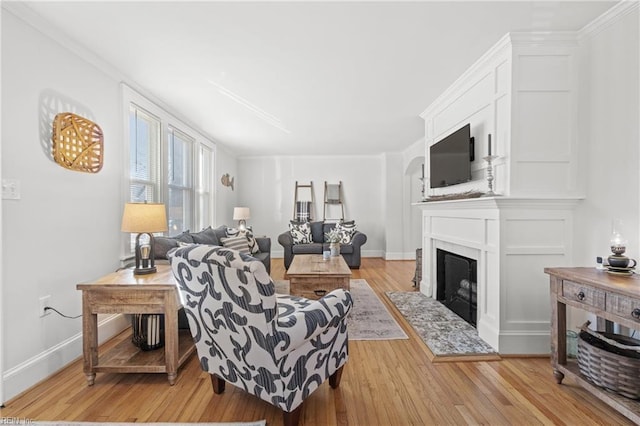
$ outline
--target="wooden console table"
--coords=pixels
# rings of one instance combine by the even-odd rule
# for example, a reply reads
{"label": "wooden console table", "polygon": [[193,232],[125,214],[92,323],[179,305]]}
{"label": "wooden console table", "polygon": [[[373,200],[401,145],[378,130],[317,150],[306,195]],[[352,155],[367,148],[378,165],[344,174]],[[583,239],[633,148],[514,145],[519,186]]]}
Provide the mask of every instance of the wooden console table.
{"label": "wooden console table", "polygon": [[613,322],[634,329],[640,329],[640,279],[639,275],[627,276],[616,276],[594,268],[545,268],[545,273],[550,274],[552,326],[551,335],[552,365],[557,383],[561,383],[565,376],[570,377],[591,393],[636,423],[640,425],[640,401],[630,399],[592,384],[579,371],[577,362],[567,360],[566,345],[566,307],[571,306],[593,313],[598,317],[598,329],[604,328],[606,322]]}
{"label": "wooden console table", "polygon": [[[94,385],[96,372],[139,373],[167,373],[169,384],[174,385],[177,375],[177,370],[196,349],[189,330],[178,330],[178,311],[181,305],[175,280],[169,265],[157,265],[157,273],[134,276],[132,269],[124,269],[107,275],[97,280],[87,283],[78,284],[77,289],[82,291],[83,315],[83,345],[84,371],[89,385]],[[142,351],[126,339],[105,354],[98,356],[98,338],[97,315],[110,313],[134,314],[143,313],[159,313],[165,315],[165,343],[164,350]]]}

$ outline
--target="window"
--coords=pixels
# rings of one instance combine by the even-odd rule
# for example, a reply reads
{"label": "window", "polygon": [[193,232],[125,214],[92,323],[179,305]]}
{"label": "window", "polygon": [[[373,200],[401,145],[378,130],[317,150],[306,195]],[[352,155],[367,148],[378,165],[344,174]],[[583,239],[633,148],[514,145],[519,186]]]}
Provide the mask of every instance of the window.
{"label": "window", "polygon": [[[185,230],[198,230],[211,225],[215,222],[213,205],[214,201],[214,187],[213,183],[215,158],[215,145],[199,132],[140,95],[127,86],[123,85],[123,97],[128,115],[125,130],[129,165],[127,178],[129,194],[125,202],[157,202],[164,203],[167,209],[168,235],[176,235]],[[124,258],[131,254],[131,238],[126,238]]]}
{"label": "window", "polygon": [[128,201],[134,202],[157,201],[159,197],[159,165],[158,158],[160,143],[160,120],[131,103],[129,110],[129,154],[130,196]]}
{"label": "window", "polygon": [[194,145],[194,140],[185,134],[171,127],[168,136],[167,158],[168,158],[168,191],[167,204],[168,212],[169,232],[173,234],[186,229],[192,229],[194,212],[194,204],[192,179],[191,175],[194,169],[193,164],[192,146]]}

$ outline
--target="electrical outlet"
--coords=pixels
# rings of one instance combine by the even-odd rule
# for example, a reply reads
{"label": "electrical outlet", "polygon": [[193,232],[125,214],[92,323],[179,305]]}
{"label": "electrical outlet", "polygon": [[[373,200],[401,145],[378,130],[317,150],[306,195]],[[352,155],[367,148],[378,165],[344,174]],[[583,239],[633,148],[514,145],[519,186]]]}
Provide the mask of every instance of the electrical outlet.
{"label": "electrical outlet", "polygon": [[50,302],[51,296],[47,295],[48,296],[44,296],[40,297],[39,302],[39,317],[43,317],[50,314],[52,312],[49,310],[45,310],[45,308],[50,306]]}

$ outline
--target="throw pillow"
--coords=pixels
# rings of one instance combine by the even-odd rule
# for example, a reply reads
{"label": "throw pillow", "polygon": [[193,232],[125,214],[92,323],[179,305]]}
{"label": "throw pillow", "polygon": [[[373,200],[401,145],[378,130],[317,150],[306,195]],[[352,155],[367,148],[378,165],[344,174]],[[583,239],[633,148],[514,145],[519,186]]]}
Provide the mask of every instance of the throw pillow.
{"label": "throw pillow", "polygon": [[154,239],[154,255],[155,259],[168,259],[168,252],[173,249],[178,247],[178,242],[190,243],[194,243],[194,241],[190,234],[188,230],[176,236],[172,237],[156,236]]}
{"label": "throw pillow", "polygon": [[308,244],[312,242],[311,229],[308,222],[303,222],[297,223],[291,222],[289,225],[290,232],[292,236],[293,242],[294,245],[299,244]]}
{"label": "throw pillow", "polygon": [[221,241],[224,247],[227,248],[239,251],[241,253],[250,254],[248,243],[246,237],[242,236],[238,236],[236,237],[232,237],[222,238]]}
{"label": "throw pillow", "polygon": [[350,222],[337,223],[336,228],[341,237],[340,244],[350,244],[353,236],[356,231],[356,225],[354,221],[348,221]]}
{"label": "throw pillow", "polygon": [[214,245],[220,245],[219,240],[215,232],[210,226],[197,233],[192,233],[191,235],[195,243],[201,244]]}
{"label": "throw pillow", "polygon": [[230,228],[229,226],[226,230],[227,237],[245,236],[247,240],[250,253],[254,254],[260,252],[259,247],[255,238],[252,232],[252,227],[248,226],[245,231],[235,228]]}

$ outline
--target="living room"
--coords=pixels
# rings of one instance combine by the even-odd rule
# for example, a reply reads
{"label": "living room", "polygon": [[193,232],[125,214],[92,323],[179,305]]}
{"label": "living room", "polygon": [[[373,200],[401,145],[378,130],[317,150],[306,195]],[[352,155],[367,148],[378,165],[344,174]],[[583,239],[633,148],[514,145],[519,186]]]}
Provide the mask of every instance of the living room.
{"label": "living room", "polygon": [[[78,358],[82,352],[80,322],[51,315],[41,319],[38,314],[40,296],[51,295],[51,304],[62,312],[74,314],[81,312],[81,299],[75,285],[121,267],[124,237],[120,230],[123,206],[127,193],[124,138],[121,81],[140,89],[144,82],[129,81],[124,72],[95,54],[24,5],[2,3],[2,178],[19,182],[20,200],[2,200],[2,282],[1,330],[2,400],[6,401]],[[233,207],[247,204],[251,209],[250,223],[256,232],[271,237],[273,258],[283,256],[276,241],[291,219],[295,181],[314,181],[319,199],[324,181],[344,181],[346,217],[354,220],[368,238],[362,257],[411,261],[422,242],[421,211],[411,204],[420,201],[419,179],[425,155],[424,137],[397,142],[397,149],[380,152],[364,143],[356,149],[340,138],[340,129],[333,130],[341,154],[315,154],[317,148],[309,147],[307,153],[258,155],[260,147],[245,146],[237,152],[221,138],[215,147],[215,200],[211,226],[233,223]],[[607,256],[612,220],[624,222],[630,257],[640,256],[640,189],[638,129],[638,2],[600,3],[601,11],[575,29],[581,46],[578,87],[578,127],[575,131],[579,169],[575,184],[581,199],[574,211],[571,265],[594,266],[596,256]],[[105,133],[104,167],[97,174],[73,173],[58,166],[48,158],[48,131],[52,123],[41,120],[52,110],[59,112],[70,105],[79,113],[90,111]],[[503,35],[499,34],[485,46],[472,46],[478,51],[473,59],[448,71],[450,84]],[[126,324],[115,316],[100,323],[103,336],[115,335]],[[418,116],[446,86],[417,106],[410,126],[419,127],[424,135],[424,121]],[[224,173],[236,178],[234,190],[217,182]],[[180,115],[180,106],[158,103]],[[157,102],[151,92],[142,95]],[[476,135],[480,145],[485,135]],[[420,49],[419,39],[412,48]],[[317,139],[317,145],[330,142]]]}

